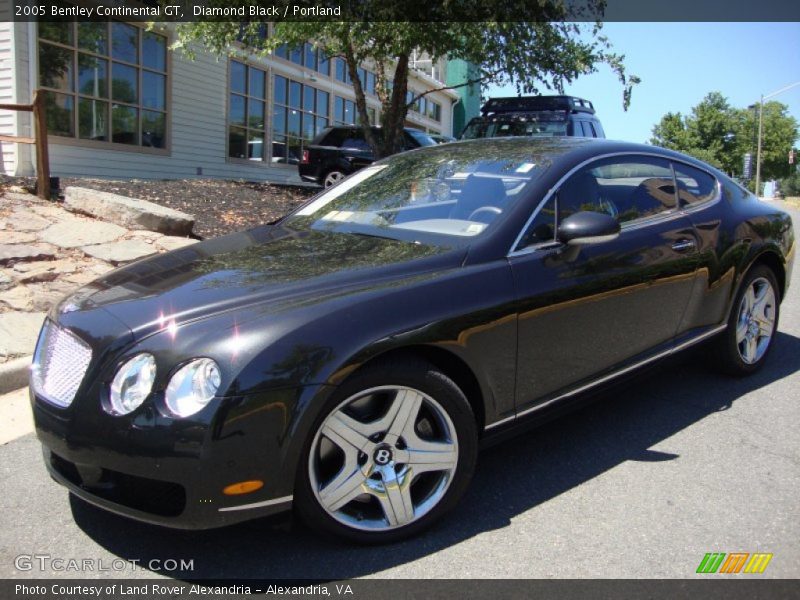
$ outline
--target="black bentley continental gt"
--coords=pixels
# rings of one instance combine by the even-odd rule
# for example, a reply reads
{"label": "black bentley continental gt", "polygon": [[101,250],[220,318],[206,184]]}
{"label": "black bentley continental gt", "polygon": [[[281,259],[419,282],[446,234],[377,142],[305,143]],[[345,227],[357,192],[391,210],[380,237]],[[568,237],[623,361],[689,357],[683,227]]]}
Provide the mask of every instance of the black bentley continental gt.
{"label": "black bentley continental gt", "polygon": [[760,201],[719,171],[687,156],[653,147],[604,140],[507,138],[462,142],[412,151],[375,163],[321,193],[279,222],[207,241],[126,266],[79,290],[51,311],[41,331],[32,368],[30,399],[49,474],[75,495],[102,508],[140,520],[178,528],[211,528],[293,509],[312,527],[362,542],[388,542],[419,533],[456,504],[471,480],[479,446],[526,427],[628,373],[704,341],[719,366],[736,376],[752,373],[767,360],[794,259],[795,240],[789,215]]}

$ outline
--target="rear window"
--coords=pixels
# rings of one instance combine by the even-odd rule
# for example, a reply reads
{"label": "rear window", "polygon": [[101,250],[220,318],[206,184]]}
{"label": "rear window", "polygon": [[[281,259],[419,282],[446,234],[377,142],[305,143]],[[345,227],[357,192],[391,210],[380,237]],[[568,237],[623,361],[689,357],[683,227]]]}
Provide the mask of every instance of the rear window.
{"label": "rear window", "polygon": [[[337,127],[321,134],[311,143],[315,145],[330,146],[341,148],[353,149],[361,151],[369,151],[370,147],[366,140],[363,130],[356,127]],[[382,133],[380,129],[372,129],[378,143],[382,142]]]}
{"label": "rear window", "polygon": [[323,133],[313,142],[318,145],[340,147],[342,143],[347,135],[347,131],[340,129],[332,129],[329,131]]}
{"label": "rear window", "polygon": [[406,132],[419,146],[429,146],[436,145],[436,141],[427,134],[421,131],[408,129]]}

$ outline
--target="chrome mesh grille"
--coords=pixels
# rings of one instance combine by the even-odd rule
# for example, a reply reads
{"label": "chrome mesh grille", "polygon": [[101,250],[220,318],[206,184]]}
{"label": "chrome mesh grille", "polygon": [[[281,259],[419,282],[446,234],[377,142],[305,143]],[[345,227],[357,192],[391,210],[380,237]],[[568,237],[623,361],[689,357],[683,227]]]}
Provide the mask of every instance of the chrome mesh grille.
{"label": "chrome mesh grille", "polygon": [[90,347],[73,334],[46,319],[39,337],[31,369],[31,383],[35,392],[44,399],[60,407],[66,407],[71,404],[84,377],[92,356]]}

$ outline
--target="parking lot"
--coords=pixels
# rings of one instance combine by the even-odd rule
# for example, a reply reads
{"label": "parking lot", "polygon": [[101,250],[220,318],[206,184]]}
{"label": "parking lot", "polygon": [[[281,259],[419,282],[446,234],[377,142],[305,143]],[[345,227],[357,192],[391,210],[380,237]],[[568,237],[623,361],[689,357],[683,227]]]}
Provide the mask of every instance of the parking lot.
{"label": "parking lot", "polygon": [[[701,350],[660,368],[577,412],[482,454],[472,487],[458,509],[441,525],[421,537],[389,547],[360,548],[320,538],[300,525],[257,522],[209,532],[173,531],[137,523],[103,512],[73,498],[46,476],[36,438],[29,432],[0,446],[0,510],[4,518],[0,534],[0,577],[107,577],[312,578],[335,579],[362,577],[433,578],[533,578],[556,577],[599,578],[692,578],[705,552],[766,552],[774,555],[762,577],[800,577],[800,270],[798,266],[782,310],[780,326],[768,365],[751,379],[729,379],[706,369]],[[90,559],[110,570],[96,574],[33,565],[30,571],[16,557],[35,554],[61,558]],[[163,570],[171,561],[193,561],[193,570]],[[800,211],[791,210],[796,226],[800,225]]]}

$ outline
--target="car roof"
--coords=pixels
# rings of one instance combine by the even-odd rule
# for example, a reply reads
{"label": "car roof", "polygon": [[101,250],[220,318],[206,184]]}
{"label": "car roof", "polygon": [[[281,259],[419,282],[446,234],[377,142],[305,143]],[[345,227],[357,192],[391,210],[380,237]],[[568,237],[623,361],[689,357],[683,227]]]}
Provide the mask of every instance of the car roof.
{"label": "car roof", "polygon": [[[326,128],[327,130],[342,129],[353,129],[351,130],[361,129],[360,125],[345,124],[347,125],[333,125]],[[404,127],[403,129],[407,131],[413,131],[422,133],[426,133],[424,130],[416,128],[410,127]],[[379,125],[371,125],[370,128],[373,129],[380,129],[383,128]]]}
{"label": "car roof", "polygon": [[602,138],[590,138],[566,136],[546,137],[516,136],[503,137],[479,138],[453,142],[447,146],[454,149],[460,146],[499,143],[508,146],[509,150],[519,151],[529,146],[534,152],[538,149],[549,150],[564,160],[582,162],[591,158],[608,154],[627,153],[633,153],[657,155],[665,158],[678,160],[695,165],[706,170],[710,170],[719,175],[724,175],[712,166],[688,155],[664,148],[652,145]]}

